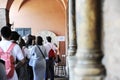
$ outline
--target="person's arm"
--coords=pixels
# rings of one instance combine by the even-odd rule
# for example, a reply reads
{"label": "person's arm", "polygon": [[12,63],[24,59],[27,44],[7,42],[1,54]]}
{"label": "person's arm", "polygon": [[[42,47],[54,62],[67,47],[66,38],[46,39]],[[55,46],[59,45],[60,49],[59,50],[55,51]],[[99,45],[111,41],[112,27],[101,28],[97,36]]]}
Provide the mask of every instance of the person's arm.
{"label": "person's arm", "polygon": [[20,68],[21,66],[25,64],[26,61],[25,58],[19,61],[18,62],[16,65],[16,69]]}
{"label": "person's arm", "polygon": [[16,44],[13,51],[14,51],[14,53],[16,56],[16,58],[18,61],[16,65],[16,68],[18,68],[22,66],[25,62],[25,58],[20,47],[18,47],[20,46]]}
{"label": "person's arm", "polygon": [[45,58],[49,57],[47,56],[47,52],[45,46],[44,47],[44,52]]}

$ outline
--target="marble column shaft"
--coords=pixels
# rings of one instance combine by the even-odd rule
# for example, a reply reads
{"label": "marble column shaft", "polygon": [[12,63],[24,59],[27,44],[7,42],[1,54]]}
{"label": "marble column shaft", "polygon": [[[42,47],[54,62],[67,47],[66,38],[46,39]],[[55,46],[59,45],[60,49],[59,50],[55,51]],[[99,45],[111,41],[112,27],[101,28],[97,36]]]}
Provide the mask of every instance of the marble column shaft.
{"label": "marble column shaft", "polygon": [[68,28],[69,32],[68,30],[69,36],[69,43],[68,54],[67,59],[69,70],[69,80],[73,80],[74,79],[73,74],[74,76],[73,70],[75,65],[73,65],[77,62],[76,61],[75,55],[77,46],[76,41],[76,22],[75,9],[75,0],[69,0],[68,5],[69,5],[68,8],[68,19],[69,17],[68,22]]}
{"label": "marble column shaft", "polygon": [[76,52],[76,24],[75,11],[75,0],[69,0],[69,8],[68,9],[69,13],[68,11],[68,16],[69,20],[68,18],[68,23],[69,29],[68,27],[69,31],[69,55],[74,55]]}
{"label": "marble column shaft", "polygon": [[77,43],[77,51],[76,56],[78,60],[74,70],[75,72],[75,80],[103,80],[104,76],[104,74],[105,70],[103,64],[102,66],[101,60],[103,56],[101,48],[101,38],[102,22],[102,10],[101,5],[102,0],[76,0],[76,21]]}

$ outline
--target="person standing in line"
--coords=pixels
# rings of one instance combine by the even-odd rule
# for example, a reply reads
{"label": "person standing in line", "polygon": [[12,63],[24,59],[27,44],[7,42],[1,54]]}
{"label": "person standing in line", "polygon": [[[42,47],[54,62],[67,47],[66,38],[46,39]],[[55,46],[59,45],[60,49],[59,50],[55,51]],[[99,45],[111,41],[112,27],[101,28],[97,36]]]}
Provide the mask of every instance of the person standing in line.
{"label": "person standing in line", "polygon": [[[27,67],[28,76],[28,80],[33,80],[34,76],[33,77],[33,72],[32,68],[29,64],[29,63],[31,56],[30,52],[33,46],[32,44],[33,40],[32,35],[30,34],[27,36],[28,38],[26,42],[27,53],[26,54],[28,60]],[[26,51],[25,50],[25,52],[26,52]]]}
{"label": "person standing in line", "polygon": [[[22,63],[16,59],[16,64],[18,64],[20,65],[16,67],[17,77],[18,75],[18,80],[24,80],[24,77],[26,77],[25,74],[27,74],[23,72],[26,70],[23,70],[24,66],[24,64],[20,64]],[[14,43],[18,44],[20,46],[20,48],[22,47],[17,43],[19,43],[20,34],[19,36],[18,32],[14,31],[12,31],[11,34],[10,40]],[[23,53],[23,51],[21,52]],[[23,49],[21,49],[21,50],[22,50]],[[25,54],[23,54],[23,55],[24,55]],[[26,80],[26,79],[25,78],[25,80]]]}
{"label": "person standing in line", "polygon": [[43,41],[42,37],[38,36],[36,40],[36,45],[32,47],[31,52],[30,50],[30,54],[32,54],[31,58],[30,59],[30,63],[29,63],[32,67],[33,70],[34,80],[45,80],[45,76],[46,66],[46,60],[45,60],[47,53],[46,55],[46,50],[44,46],[43,45]]}
{"label": "person standing in line", "polygon": [[19,74],[18,72],[19,76],[19,80],[29,80],[28,76],[27,67],[27,56],[26,52],[27,48],[25,46],[25,41],[21,38],[23,37],[19,37],[18,44],[20,47],[22,51],[25,58],[25,63],[18,68]]}
{"label": "person standing in line", "polygon": [[[1,28],[1,32],[2,40],[0,42],[0,47],[4,52],[7,51],[7,50],[12,43],[14,43],[10,40],[11,34],[11,30],[9,26],[5,26]],[[17,58],[21,63],[23,63],[24,65],[25,60],[22,52],[21,49],[18,44],[15,44],[15,45],[11,51],[11,55],[14,57],[14,61],[15,63]],[[16,70],[14,70],[14,74],[12,78],[8,79],[9,80],[18,80],[18,76],[17,75]],[[15,67],[17,66],[16,64]]]}
{"label": "person standing in line", "polygon": [[46,65],[46,76],[45,74],[46,78],[45,80],[48,80],[49,74],[50,71],[50,80],[54,80],[54,66],[55,60],[54,59],[50,59],[49,56],[49,52],[52,48],[54,51],[55,52],[56,52],[56,48],[54,44],[51,43],[52,38],[49,36],[47,36],[46,39],[47,39],[47,43],[44,44],[45,47],[47,52]]}

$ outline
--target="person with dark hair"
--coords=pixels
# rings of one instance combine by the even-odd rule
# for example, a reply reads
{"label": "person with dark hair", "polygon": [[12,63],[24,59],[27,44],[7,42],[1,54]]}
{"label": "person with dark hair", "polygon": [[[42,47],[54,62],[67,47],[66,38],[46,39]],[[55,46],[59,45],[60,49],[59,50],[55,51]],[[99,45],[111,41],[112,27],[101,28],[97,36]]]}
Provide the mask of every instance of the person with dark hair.
{"label": "person with dark hair", "polygon": [[11,39],[14,43],[18,43],[16,41],[18,40],[20,36],[16,31],[12,31],[11,34],[10,40]]}
{"label": "person with dark hair", "polygon": [[[31,56],[30,52],[33,46],[32,44],[33,40],[32,35],[30,34],[27,36],[28,38],[26,42],[26,46],[28,50],[27,57],[29,62]],[[29,80],[33,80],[33,76],[34,78],[33,73],[32,67],[28,65],[27,67],[28,69],[28,74]]]}
{"label": "person with dark hair", "polygon": [[[0,47],[4,52],[7,51],[7,50],[13,42],[10,40],[11,34],[11,28],[10,30],[9,26],[5,26],[1,28],[1,34],[2,40],[0,42]],[[21,63],[24,63],[25,62],[23,54],[21,50],[21,49],[18,44],[15,44],[15,45],[11,51],[11,55],[14,57],[15,63],[17,58]],[[17,73],[16,75],[16,70],[14,70],[14,74],[12,78],[8,79],[9,80],[18,80]],[[15,66],[17,66],[16,64]]]}
{"label": "person with dark hair", "polygon": [[11,35],[11,28],[10,30],[9,26],[5,26],[1,28],[1,36],[4,38],[9,40]]}
{"label": "person with dark hair", "polygon": [[48,36],[46,37],[47,41],[51,43],[51,39],[52,40],[50,36]]}
{"label": "person with dark hair", "polygon": [[46,42],[45,47],[47,52],[46,65],[46,79],[44,80],[48,80],[49,73],[50,71],[50,80],[54,80],[54,61],[55,63],[54,59],[49,58],[49,53],[51,49],[55,50],[53,51],[56,52],[56,48],[54,44],[51,43],[52,39],[50,36],[47,36],[46,38],[47,40],[47,44]]}
{"label": "person with dark hair", "polygon": [[32,36],[31,34],[29,35],[28,36],[28,40],[26,42],[26,46],[27,48],[31,48],[33,46],[32,43],[32,39],[33,41]]}
{"label": "person with dark hair", "polygon": [[30,59],[29,65],[30,64],[31,65],[33,70],[34,78],[33,80],[45,80],[45,76],[46,66],[46,59],[45,61],[46,55],[46,50],[44,46],[43,45],[43,41],[42,37],[38,36],[36,40],[36,45],[33,46],[31,51],[30,52],[32,55]]}
{"label": "person with dark hair", "polygon": [[23,37],[19,37],[18,41],[18,45],[19,45],[22,51],[25,58],[25,63],[19,66],[16,70],[18,75],[18,79],[21,80],[29,80],[28,77],[27,67],[27,63],[28,61],[26,57],[27,57],[26,51],[27,49],[27,53],[28,52],[27,48],[25,46],[25,41],[21,38]]}

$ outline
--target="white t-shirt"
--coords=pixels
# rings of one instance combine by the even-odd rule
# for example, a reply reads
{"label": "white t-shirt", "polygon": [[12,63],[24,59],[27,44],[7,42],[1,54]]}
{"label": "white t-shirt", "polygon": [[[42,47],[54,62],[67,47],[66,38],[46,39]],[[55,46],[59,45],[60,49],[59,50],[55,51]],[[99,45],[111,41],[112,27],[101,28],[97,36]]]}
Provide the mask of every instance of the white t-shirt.
{"label": "white t-shirt", "polygon": [[[24,57],[21,49],[17,43],[13,48],[11,52],[14,57],[14,58],[16,62],[16,57],[19,61],[20,60],[24,59]],[[8,50],[6,49],[8,49],[12,42],[11,41],[3,40],[1,41],[0,42],[0,46],[4,52]]]}
{"label": "white t-shirt", "polygon": [[32,49],[33,45],[29,45],[31,46],[28,46],[27,50],[28,49],[27,57],[28,57],[29,60],[31,58],[32,54],[30,53]]}
{"label": "white t-shirt", "polygon": [[30,53],[28,49],[27,47],[26,49],[25,45],[22,49],[25,57],[27,57],[29,60],[30,56],[29,53],[30,55]]}
{"label": "white t-shirt", "polygon": [[[13,48],[11,52],[11,53],[13,56],[16,62],[16,57],[19,61],[20,60],[24,59],[24,57],[21,49],[17,43]],[[4,52],[7,51],[9,47],[12,43],[12,42],[4,39],[3,38],[1,42],[0,40],[0,46]],[[18,78],[15,70],[13,77],[10,79],[8,80],[18,80]]]}
{"label": "white t-shirt", "polygon": [[[48,54],[51,48],[55,51],[53,52],[56,52],[56,48],[54,44],[48,42],[45,44],[44,45],[46,49],[47,55],[48,57]],[[48,59],[48,58],[49,57],[45,58]]]}

